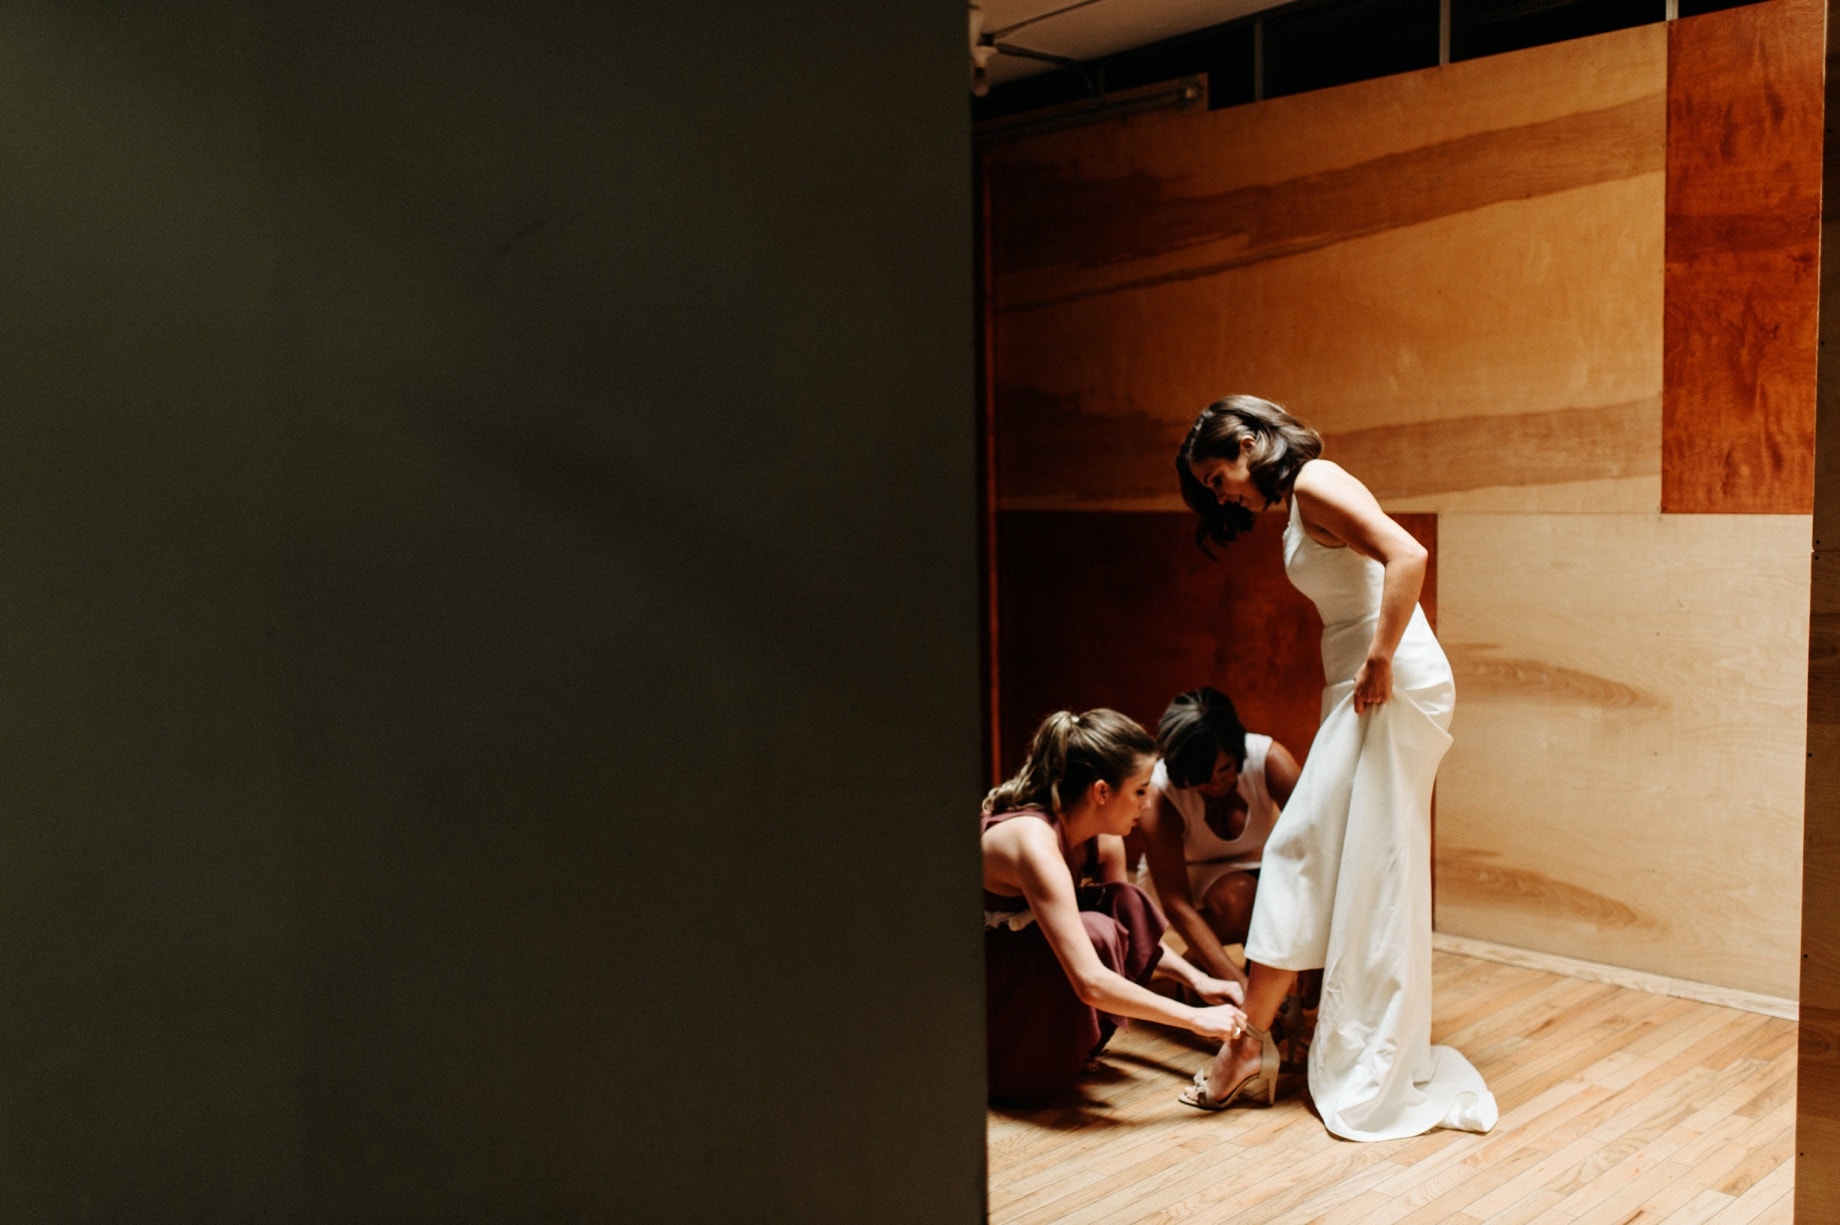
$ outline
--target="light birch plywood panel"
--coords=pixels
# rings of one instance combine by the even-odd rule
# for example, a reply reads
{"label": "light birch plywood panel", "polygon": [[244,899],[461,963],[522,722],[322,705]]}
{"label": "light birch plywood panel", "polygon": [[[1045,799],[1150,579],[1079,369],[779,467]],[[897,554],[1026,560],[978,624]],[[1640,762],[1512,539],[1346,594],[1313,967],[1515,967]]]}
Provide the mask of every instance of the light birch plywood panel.
{"label": "light birch plywood panel", "polygon": [[1198,409],[1225,391],[1250,391],[1278,400],[1325,432],[1330,447],[1387,502],[1402,509],[1441,511],[1449,498],[1561,483],[1579,509],[1654,509],[1660,462],[1662,175],[1659,171],[1534,199],[1507,202],[1199,278],[1096,296],[1045,310],[1000,314],[996,326],[996,424],[999,500],[1004,508],[1179,508],[1171,468],[1174,450]]}
{"label": "light birch plywood panel", "polygon": [[1797,995],[1803,753],[1806,709],[1810,519],[1806,516],[1450,515],[1440,517],[1442,637],[1456,672],[1459,695],[1454,746],[1440,776],[1436,860],[1437,927],[1449,933],[1776,996]]}
{"label": "light birch plywood panel", "polygon": [[993,402],[998,504],[1006,509],[1176,509],[1172,451],[1199,407],[1229,390],[1277,398],[1326,432],[1331,449],[1396,509],[1653,511],[1659,493],[1667,41],[1658,25],[1217,112],[1158,113],[1010,142],[989,153]]}
{"label": "light birch plywood panel", "polygon": [[[1570,481],[1528,486],[1500,485],[1414,496],[1388,496],[1384,503],[1389,512],[1400,513],[1439,508],[1448,513],[1498,514],[1505,513],[1565,514],[1576,513],[1654,513],[1661,503],[1661,479],[1659,471],[1592,481]],[[1651,453],[1646,445],[1639,454],[1644,459]]]}
{"label": "light birch plywood panel", "polygon": [[991,220],[998,309],[1016,310],[1153,281],[1195,276],[1486,206],[1660,170],[1664,161],[1666,38],[1660,26],[1650,26],[1219,111],[1158,112],[1014,141],[994,148],[987,162],[995,190]]}

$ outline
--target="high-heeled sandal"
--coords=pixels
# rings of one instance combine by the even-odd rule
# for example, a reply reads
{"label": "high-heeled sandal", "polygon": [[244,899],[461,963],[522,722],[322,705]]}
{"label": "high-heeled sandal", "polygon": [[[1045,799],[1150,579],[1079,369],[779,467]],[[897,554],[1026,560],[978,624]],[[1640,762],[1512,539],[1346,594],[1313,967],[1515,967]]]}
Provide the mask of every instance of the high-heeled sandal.
{"label": "high-heeled sandal", "polygon": [[1261,1046],[1259,1070],[1245,1077],[1222,1096],[1216,1097],[1208,1089],[1208,1071],[1211,1064],[1202,1068],[1196,1073],[1193,1084],[1180,1095],[1179,1102],[1199,1109],[1213,1111],[1223,1110],[1242,1100],[1249,1104],[1269,1106],[1275,1102],[1279,1067],[1278,1051],[1269,1031],[1247,1025],[1244,1033],[1259,1038]]}

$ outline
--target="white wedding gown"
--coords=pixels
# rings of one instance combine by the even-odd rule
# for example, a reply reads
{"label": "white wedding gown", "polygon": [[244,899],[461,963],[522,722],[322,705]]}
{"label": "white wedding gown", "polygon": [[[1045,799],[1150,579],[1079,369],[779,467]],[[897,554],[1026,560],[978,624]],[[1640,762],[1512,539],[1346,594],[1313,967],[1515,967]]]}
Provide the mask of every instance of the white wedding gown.
{"label": "white wedding gown", "polygon": [[1309,1089],[1328,1130],[1345,1139],[1374,1141],[1410,1137],[1440,1126],[1486,1133],[1499,1117],[1495,1100],[1475,1068],[1456,1050],[1429,1044],[1432,1003],[1429,807],[1437,767],[1448,748],[1454,688],[1450,667],[1420,608],[1415,610],[1395,656],[1393,698],[1359,716],[1353,709],[1353,680],[1367,653],[1380,603],[1383,567],[1351,549],[1323,547],[1303,531],[1293,499],[1283,544],[1287,577],[1317,605],[1324,623],[1322,721],[1294,790],[1267,843],[1246,950],[1247,959],[1285,970],[1324,969],[1322,999],[1308,1066]]}

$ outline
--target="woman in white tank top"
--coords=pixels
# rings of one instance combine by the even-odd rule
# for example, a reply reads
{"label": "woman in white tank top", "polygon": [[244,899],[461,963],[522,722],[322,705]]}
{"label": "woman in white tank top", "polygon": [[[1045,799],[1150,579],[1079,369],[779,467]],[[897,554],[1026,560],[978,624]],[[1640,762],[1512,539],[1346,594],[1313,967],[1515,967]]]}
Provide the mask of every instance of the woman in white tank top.
{"label": "woman in white tank top", "polygon": [[1227,695],[1206,686],[1177,696],[1163,714],[1156,733],[1162,757],[1153,774],[1154,801],[1141,826],[1151,878],[1166,916],[1190,950],[1190,958],[1215,976],[1244,982],[1244,974],[1224,946],[1244,943],[1253,908],[1263,847],[1297,778],[1299,766],[1289,751],[1266,735],[1247,733]]}

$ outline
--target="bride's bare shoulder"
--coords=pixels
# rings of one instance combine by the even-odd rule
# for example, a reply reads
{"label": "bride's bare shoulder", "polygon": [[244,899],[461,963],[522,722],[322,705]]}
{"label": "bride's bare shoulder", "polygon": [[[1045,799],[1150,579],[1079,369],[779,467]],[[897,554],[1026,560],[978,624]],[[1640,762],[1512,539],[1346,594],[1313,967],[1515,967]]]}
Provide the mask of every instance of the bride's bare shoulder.
{"label": "bride's bare shoulder", "polygon": [[1336,492],[1356,488],[1365,490],[1365,486],[1350,473],[1332,460],[1324,458],[1315,458],[1305,462],[1298,470],[1293,482],[1293,489],[1308,496],[1333,496]]}

